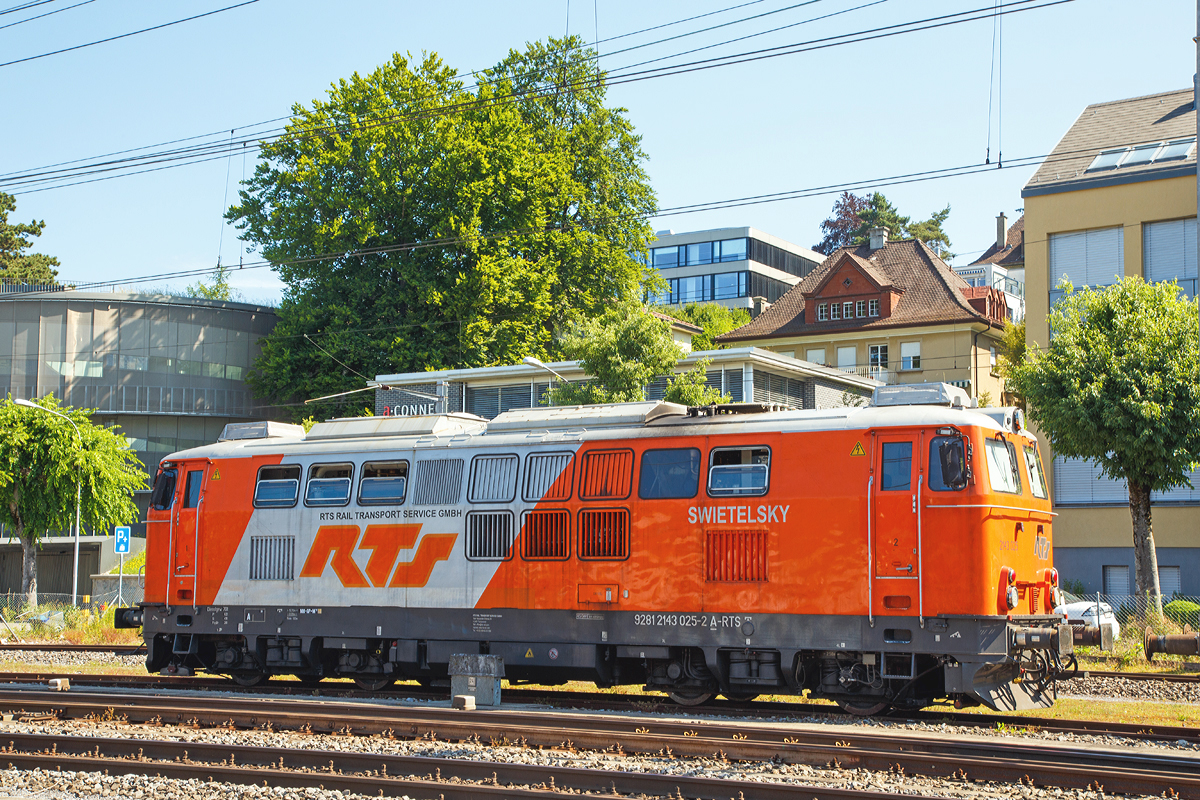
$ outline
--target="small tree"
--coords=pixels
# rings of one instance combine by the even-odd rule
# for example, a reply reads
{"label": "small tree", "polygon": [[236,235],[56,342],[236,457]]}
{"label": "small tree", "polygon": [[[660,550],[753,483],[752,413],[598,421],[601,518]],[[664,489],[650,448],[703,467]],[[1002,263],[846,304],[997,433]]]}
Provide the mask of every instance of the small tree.
{"label": "small tree", "polygon": [[8,223],[8,214],[16,210],[16,201],[12,195],[0,192],[0,283],[13,284],[57,285],[57,272],[55,268],[61,266],[56,258],[42,254],[26,252],[33,246],[33,239],[42,234],[46,222],[34,220],[29,223]]}
{"label": "small tree", "polygon": [[679,306],[664,306],[656,309],[669,316],[693,324],[703,329],[702,333],[693,335],[692,342],[693,350],[701,351],[721,349],[729,346],[717,343],[715,338],[751,322],[749,310],[744,308],[730,308],[717,303],[693,303]]}
{"label": "small tree", "polygon": [[[1024,363],[1026,355],[1026,329],[1025,320],[1015,323],[1010,321],[1006,323],[1000,344],[1001,356],[999,367],[999,371],[1002,377],[1009,381],[1016,367]],[[1006,383],[1005,388],[1006,393],[1012,396],[1015,405],[1025,409],[1025,401],[1022,395],[1014,390],[1011,383]]]}
{"label": "small tree", "polygon": [[692,369],[679,374],[669,379],[664,400],[689,406],[703,406],[730,403],[731,396],[722,394],[720,390],[707,384],[707,369],[712,363],[711,359],[701,359]]}
{"label": "small tree", "polygon": [[1188,473],[1200,458],[1200,399],[1196,302],[1184,299],[1175,283],[1149,284],[1130,276],[1106,289],[1075,292],[1069,283],[1059,285],[1067,292],[1050,311],[1052,337],[1048,348],[1030,347],[1023,362],[1011,364],[1011,382],[1016,392],[1025,398],[1030,416],[1047,435],[1056,454],[1087,459],[1099,464],[1105,476],[1127,482],[1132,520],[1137,592],[1153,596],[1156,610],[1161,614],[1161,596],[1151,518],[1151,492],[1189,484]]}
{"label": "small tree", "polygon": [[582,368],[595,379],[584,385],[558,384],[550,392],[551,401],[557,405],[633,402],[645,400],[645,386],[657,376],[671,373],[683,353],[671,338],[669,323],[650,314],[639,303],[627,302],[612,307],[597,319],[589,319],[577,325],[561,342],[562,351],[568,358],[580,360]]}
{"label": "small tree", "polygon": [[89,410],[61,406],[52,395],[35,402],[40,406],[67,415],[79,428],[78,436],[71,423],[57,415],[20,406],[10,400],[0,402],[0,523],[11,529],[22,543],[23,560],[21,590],[30,606],[37,605],[37,544],[49,530],[67,530],[75,524],[76,492],[80,486],[81,525],[94,531],[135,521],[138,515],[132,492],[146,485],[146,473],[126,438],[114,428],[95,425],[89,421]]}
{"label": "small tree", "polygon": [[187,287],[185,291],[187,296],[222,301],[232,301],[241,299],[241,295],[233,290],[228,281],[228,277],[231,271],[228,267],[218,264],[210,283],[200,281]]}

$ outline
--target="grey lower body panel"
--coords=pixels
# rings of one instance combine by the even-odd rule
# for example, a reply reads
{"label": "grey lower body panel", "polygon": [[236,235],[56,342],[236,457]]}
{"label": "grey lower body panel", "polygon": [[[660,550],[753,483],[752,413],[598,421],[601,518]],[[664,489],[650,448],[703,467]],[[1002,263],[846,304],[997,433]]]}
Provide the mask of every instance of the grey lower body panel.
{"label": "grey lower body panel", "polygon": [[[997,709],[1052,705],[1054,694],[1013,680],[1020,674],[1010,655],[1010,628],[1023,623],[996,617],[927,617],[876,617],[873,621],[864,616],[625,611],[606,608],[587,610],[454,609],[363,607],[325,607],[319,608],[222,606],[189,608],[145,605],[143,627],[146,641],[156,643],[159,661],[168,642],[174,656],[203,656],[203,644],[244,640],[248,650],[277,658],[263,665],[268,672],[297,672],[318,666],[333,653],[371,650],[400,676],[422,671],[445,674],[445,664],[453,654],[485,652],[503,657],[509,679],[563,674],[563,679],[595,676],[600,683],[616,683],[640,673],[613,671],[613,664],[648,664],[675,659],[682,648],[702,651],[716,684],[741,690],[783,692],[801,689],[803,665],[818,660],[849,663],[869,653],[880,681],[915,679],[923,664],[938,663],[938,696],[966,695]],[[292,662],[276,651],[294,646]],[[1048,620],[1031,618],[1028,623],[1045,624]]]}

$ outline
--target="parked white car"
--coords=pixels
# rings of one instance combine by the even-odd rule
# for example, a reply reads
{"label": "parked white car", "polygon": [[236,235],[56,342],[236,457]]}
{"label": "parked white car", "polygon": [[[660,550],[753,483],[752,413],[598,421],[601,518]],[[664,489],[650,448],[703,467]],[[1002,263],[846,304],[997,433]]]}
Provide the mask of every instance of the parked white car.
{"label": "parked white car", "polygon": [[[1054,613],[1064,616],[1069,624],[1082,624],[1086,627],[1097,627],[1096,618],[1096,601],[1079,601],[1058,606],[1054,609]],[[1113,641],[1117,640],[1120,635],[1120,626],[1110,605],[1101,601],[1100,606],[1100,624],[1111,627]]]}

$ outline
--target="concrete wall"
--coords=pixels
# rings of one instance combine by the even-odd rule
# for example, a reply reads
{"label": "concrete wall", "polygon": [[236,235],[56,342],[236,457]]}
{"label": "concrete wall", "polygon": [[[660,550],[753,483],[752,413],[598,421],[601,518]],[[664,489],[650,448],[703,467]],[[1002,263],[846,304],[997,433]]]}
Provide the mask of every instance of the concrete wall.
{"label": "concrete wall", "polygon": [[[1026,318],[1028,346],[1046,346],[1049,341],[1049,239],[1051,234],[1119,226],[1124,228],[1124,275],[1143,276],[1143,223],[1196,216],[1196,180],[1193,176],[1167,179],[1025,197]],[[1128,563],[1132,566],[1131,523],[1127,506],[1060,508],[1054,527],[1056,554],[1076,548],[1098,548],[1102,554],[1112,548],[1128,548]],[[1179,547],[1200,548],[1200,506],[1156,506],[1153,511],[1153,530],[1159,549]],[[1053,487],[1053,453],[1044,436],[1040,436],[1049,484]],[[1185,567],[1182,571],[1186,592],[1189,579],[1196,580]],[[1104,561],[1113,566],[1127,561]],[[1069,557],[1083,558],[1080,553]]]}

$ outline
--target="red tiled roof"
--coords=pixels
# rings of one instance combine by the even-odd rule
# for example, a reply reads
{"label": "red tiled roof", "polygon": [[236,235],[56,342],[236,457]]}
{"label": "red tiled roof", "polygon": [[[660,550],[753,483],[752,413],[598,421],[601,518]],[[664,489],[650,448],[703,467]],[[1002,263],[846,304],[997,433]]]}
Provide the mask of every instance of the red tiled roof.
{"label": "red tiled roof", "polygon": [[[890,241],[873,253],[867,245],[839,249],[825,259],[819,267],[751,322],[718,338],[721,343],[818,334],[850,330],[870,330],[961,322],[981,322],[999,325],[998,321],[989,319],[971,306],[963,292],[971,287],[927,246],[918,240]],[[813,294],[831,272],[848,259],[861,269],[864,263],[873,273],[871,278],[900,292],[890,316],[858,320],[806,321],[804,312],[805,298]]]}
{"label": "red tiled roof", "polygon": [[994,242],[980,258],[970,264],[970,266],[991,263],[1006,267],[1020,266],[1024,264],[1023,246],[1024,242],[1024,214],[1010,227],[1007,233],[1005,249],[998,248]]}

